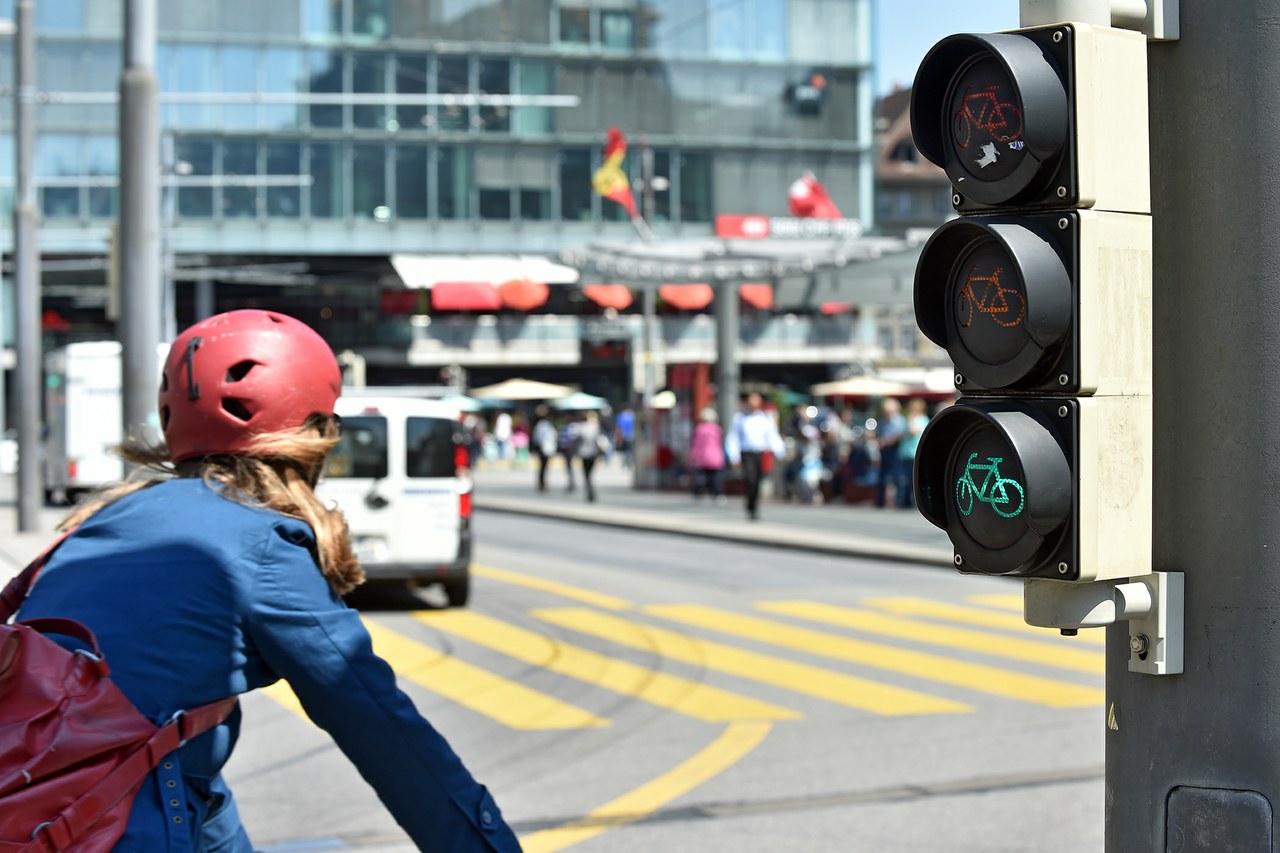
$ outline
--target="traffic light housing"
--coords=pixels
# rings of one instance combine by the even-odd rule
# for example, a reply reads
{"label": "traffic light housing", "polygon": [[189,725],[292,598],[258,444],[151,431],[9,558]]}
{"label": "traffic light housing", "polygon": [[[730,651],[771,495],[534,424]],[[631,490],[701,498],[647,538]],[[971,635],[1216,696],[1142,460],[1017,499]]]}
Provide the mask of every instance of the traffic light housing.
{"label": "traffic light housing", "polygon": [[914,138],[920,151],[948,173],[959,218],[940,226],[922,250],[916,273],[914,297],[918,325],[926,336],[947,350],[955,366],[959,402],[936,415],[923,434],[916,458],[915,487],[921,513],[950,536],[960,571],[1088,582],[1151,572],[1151,230],[1148,169],[1146,42],[1143,34],[1070,22],[1006,33],[949,35],[928,52],[916,77],[911,110]]}

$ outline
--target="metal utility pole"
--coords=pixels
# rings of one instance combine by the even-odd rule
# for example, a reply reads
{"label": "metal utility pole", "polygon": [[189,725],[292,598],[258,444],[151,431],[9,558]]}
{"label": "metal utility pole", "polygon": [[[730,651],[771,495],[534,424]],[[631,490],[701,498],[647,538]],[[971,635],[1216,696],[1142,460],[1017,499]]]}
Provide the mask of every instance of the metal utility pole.
{"label": "metal utility pole", "polygon": [[714,308],[716,317],[716,349],[717,355],[716,374],[718,390],[717,397],[717,412],[721,424],[727,430],[739,408],[739,370],[737,361],[740,330],[739,286],[737,281],[720,281],[715,284]]}
{"label": "metal utility pole", "polygon": [[160,368],[157,351],[162,339],[161,319],[162,291],[160,223],[160,149],[157,84],[154,72],[156,36],[156,8],[154,0],[125,0],[125,48],[124,67],[120,81],[119,115],[120,163],[120,337],[122,345],[122,389],[123,435],[155,437],[156,392]]}
{"label": "metal utility pole", "polygon": [[1183,674],[1167,678],[1136,677],[1125,667],[1131,653],[1124,630],[1107,630],[1106,850],[1110,853],[1273,853],[1280,848],[1273,818],[1280,807],[1280,751],[1276,747],[1276,709],[1280,707],[1280,541],[1280,384],[1280,185],[1280,89],[1275,84],[1280,45],[1277,0],[1239,0],[1227,16],[1214,0],[1181,0],[1180,41],[1149,46],[1154,282],[1154,564],[1159,571],[1185,572],[1185,661]]}
{"label": "metal utility pole", "polygon": [[18,463],[18,531],[23,532],[36,531],[43,495],[40,443],[41,415],[41,324],[40,259],[38,247],[36,196],[33,178],[35,139],[35,28],[32,0],[18,0],[16,7],[15,93],[16,187],[14,214],[15,327]]}

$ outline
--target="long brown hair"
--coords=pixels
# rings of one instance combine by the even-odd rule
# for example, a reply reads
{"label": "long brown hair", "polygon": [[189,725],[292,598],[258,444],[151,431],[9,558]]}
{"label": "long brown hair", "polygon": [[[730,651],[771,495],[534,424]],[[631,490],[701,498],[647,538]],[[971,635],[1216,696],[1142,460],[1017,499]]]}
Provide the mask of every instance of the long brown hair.
{"label": "long brown hair", "polygon": [[327,456],[338,440],[338,427],[334,418],[313,415],[302,428],[258,435],[244,455],[216,455],[185,461],[175,466],[171,461],[166,447],[130,438],[115,449],[116,454],[137,468],[127,479],[96,494],[74,508],[58,525],[59,530],[71,529],[127,495],[169,479],[199,477],[229,499],[248,505],[260,506],[309,523],[316,538],[316,558],[321,571],[337,594],[346,594],[365,579],[352,550],[347,523],[340,509],[323,505],[313,491]]}

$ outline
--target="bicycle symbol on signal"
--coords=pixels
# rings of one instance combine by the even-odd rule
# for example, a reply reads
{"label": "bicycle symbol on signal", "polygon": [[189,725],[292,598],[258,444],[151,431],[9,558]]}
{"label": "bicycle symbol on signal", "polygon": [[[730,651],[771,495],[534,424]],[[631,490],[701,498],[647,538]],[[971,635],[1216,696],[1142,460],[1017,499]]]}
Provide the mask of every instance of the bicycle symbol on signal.
{"label": "bicycle symbol on signal", "polygon": [[[1012,518],[1020,514],[1025,504],[1024,489],[1015,479],[1003,477],[999,472],[999,464],[1004,457],[987,457],[988,464],[977,463],[978,452],[970,454],[963,476],[957,481],[956,494],[957,509],[965,516],[971,515],[975,500],[990,505],[997,514],[1005,518]],[[973,471],[984,471],[985,475],[980,486],[975,482]],[[1014,491],[1017,496],[1016,508],[1011,509]]]}
{"label": "bicycle symbol on signal", "polygon": [[992,85],[983,90],[974,91],[973,87],[967,87],[961,108],[954,116],[954,137],[956,145],[963,150],[968,148],[974,128],[987,132],[996,142],[1012,142],[1020,138],[1022,127],[1021,112],[1015,104],[998,101],[999,85]]}
{"label": "bicycle symbol on signal", "polygon": [[[988,315],[999,326],[1009,328],[1021,324],[1025,315],[1025,300],[1016,288],[1002,286],[999,279],[1004,267],[996,267],[989,276],[978,275],[978,269],[976,265],[969,271],[964,288],[958,294],[957,314],[961,328],[969,328],[973,323],[975,311]],[[982,283],[981,296],[975,289],[975,283]]]}

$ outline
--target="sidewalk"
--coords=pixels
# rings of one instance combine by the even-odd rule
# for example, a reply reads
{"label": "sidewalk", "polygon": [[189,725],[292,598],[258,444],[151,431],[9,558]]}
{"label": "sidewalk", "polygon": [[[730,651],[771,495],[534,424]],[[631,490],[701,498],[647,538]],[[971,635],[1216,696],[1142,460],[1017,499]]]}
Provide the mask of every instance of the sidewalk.
{"label": "sidewalk", "polygon": [[580,482],[576,491],[567,493],[564,466],[557,461],[548,472],[548,492],[540,494],[535,490],[536,468],[530,467],[515,469],[482,463],[475,475],[474,506],[479,510],[561,518],[585,523],[679,534],[814,552],[952,566],[953,551],[945,533],[927,523],[916,510],[880,509],[868,504],[806,505],[762,498],[758,521],[747,520],[742,497],[730,496],[722,506],[707,498],[696,502],[688,492],[640,491],[632,487],[632,474],[616,460],[596,467],[593,478],[598,501],[587,504]]}
{"label": "sidewalk", "polygon": [[[881,509],[865,504],[804,505],[762,498],[759,521],[747,520],[741,497],[729,497],[722,506],[707,498],[697,502],[686,492],[638,491],[632,487],[632,474],[615,461],[597,466],[594,476],[598,501],[588,504],[581,488],[567,493],[564,467],[558,462],[548,471],[548,493],[538,494],[535,489],[536,471],[531,467],[514,469],[491,463],[476,469],[474,505],[480,511],[560,518],[588,524],[656,531],[811,552],[952,566],[952,551],[946,535],[923,520],[915,510]],[[18,533],[14,477],[0,475],[0,583],[5,582],[55,538],[54,527],[66,509],[42,507],[35,532]]]}

